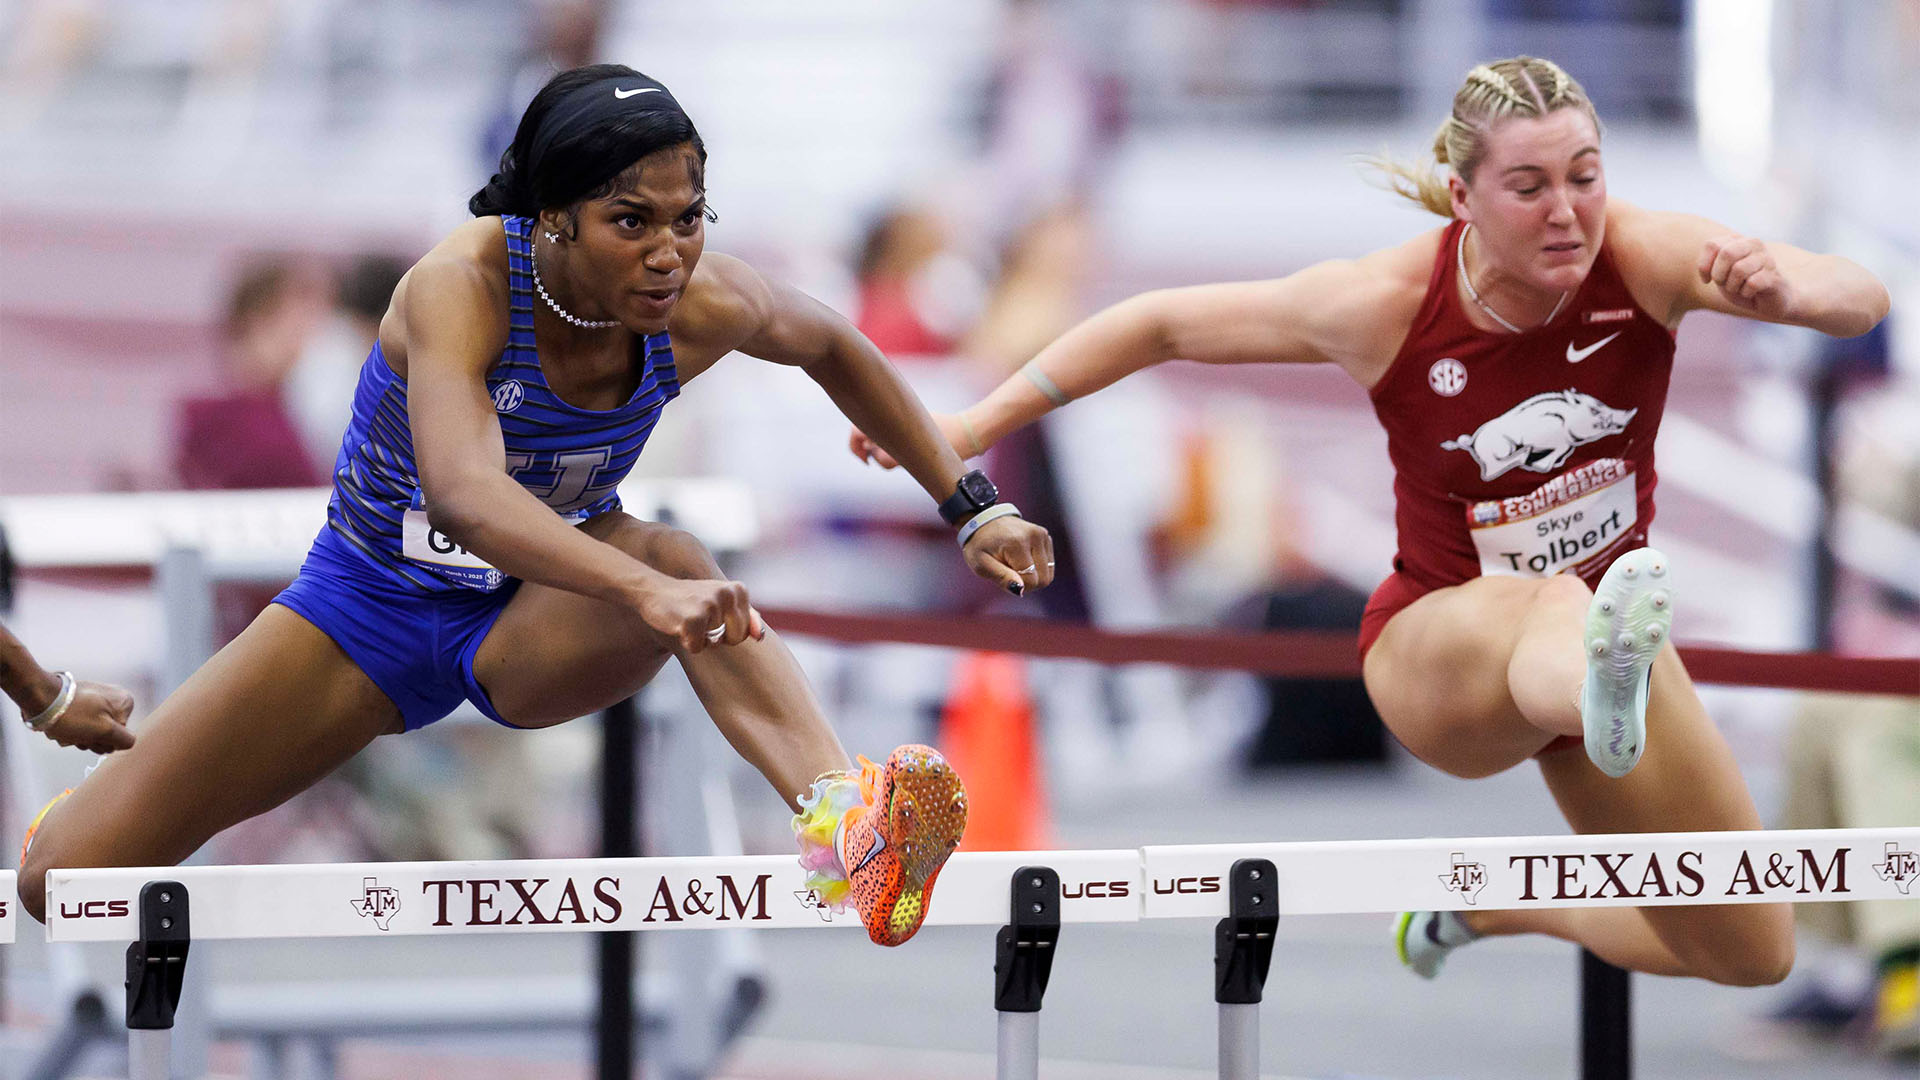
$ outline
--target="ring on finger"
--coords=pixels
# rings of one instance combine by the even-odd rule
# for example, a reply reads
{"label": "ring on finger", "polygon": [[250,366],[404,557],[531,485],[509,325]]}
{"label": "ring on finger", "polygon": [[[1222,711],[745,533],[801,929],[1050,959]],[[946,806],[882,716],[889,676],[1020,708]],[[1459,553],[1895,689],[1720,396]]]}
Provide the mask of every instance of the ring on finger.
{"label": "ring on finger", "polygon": [[1017,572],[1023,576],[1033,574],[1037,576],[1037,567],[1031,564],[1027,567]]}
{"label": "ring on finger", "polygon": [[706,637],[709,642],[717,643],[725,636],[726,630],[725,623],[714,627],[706,632]]}

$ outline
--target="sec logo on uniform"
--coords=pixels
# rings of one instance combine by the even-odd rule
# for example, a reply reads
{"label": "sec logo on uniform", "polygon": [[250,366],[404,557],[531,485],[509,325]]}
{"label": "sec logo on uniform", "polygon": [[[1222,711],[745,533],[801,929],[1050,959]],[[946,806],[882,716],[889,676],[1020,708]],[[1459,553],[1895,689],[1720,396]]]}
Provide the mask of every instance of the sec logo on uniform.
{"label": "sec logo on uniform", "polygon": [[1442,358],[1434,363],[1429,369],[1428,376],[1429,385],[1437,394],[1447,397],[1455,396],[1463,390],[1467,381],[1467,373],[1463,364],[1454,358]]}

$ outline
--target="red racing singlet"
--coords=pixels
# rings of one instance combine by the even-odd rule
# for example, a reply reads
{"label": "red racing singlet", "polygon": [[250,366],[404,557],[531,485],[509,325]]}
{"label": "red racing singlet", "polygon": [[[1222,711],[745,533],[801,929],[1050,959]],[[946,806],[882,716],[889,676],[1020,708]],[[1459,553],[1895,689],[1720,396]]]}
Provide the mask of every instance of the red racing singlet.
{"label": "red racing singlet", "polygon": [[1654,511],[1654,440],[1664,407],[1675,349],[1674,334],[1635,303],[1604,244],[1583,284],[1549,324],[1520,334],[1487,333],[1469,323],[1457,290],[1457,252],[1465,226],[1456,220],[1444,232],[1423,303],[1394,361],[1371,395],[1396,473],[1397,570],[1414,596],[1484,574],[1542,577],[1572,571],[1593,584],[1617,555],[1644,545]]}

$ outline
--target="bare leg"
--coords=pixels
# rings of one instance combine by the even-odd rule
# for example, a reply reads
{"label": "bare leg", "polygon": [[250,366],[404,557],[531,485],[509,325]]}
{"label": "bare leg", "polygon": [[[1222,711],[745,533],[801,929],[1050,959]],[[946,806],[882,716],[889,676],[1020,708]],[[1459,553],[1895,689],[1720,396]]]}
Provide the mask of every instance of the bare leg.
{"label": "bare leg", "polygon": [[1533,597],[1521,621],[1507,669],[1507,683],[1512,699],[1523,717],[1535,727],[1555,735],[1576,736],[1583,734],[1580,701],[1587,661],[1582,647],[1584,623],[1593,594],[1579,578],[1564,574],[1543,582]]}
{"label": "bare leg", "polygon": [[[1755,830],[1762,825],[1730,748],[1706,713],[1675,649],[1669,643],[1654,661],[1649,689],[1647,750],[1636,768],[1620,780],[1606,777],[1577,748],[1540,757],[1540,770],[1564,815],[1578,833]],[[1639,912],[1656,935],[1693,972],[1723,983],[1753,985],[1780,981],[1793,966],[1792,907],[1777,904],[1639,908]]]}
{"label": "bare leg", "polygon": [[[1586,590],[1578,581],[1481,578],[1423,596],[1392,619],[1366,659],[1365,676],[1370,695],[1390,729],[1413,753],[1449,773],[1470,778],[1499,772],[1539,752],[1554,735],[1579,732],[1575,695],[1585,663],[1579,652]],[[1540,757],[1542,773],[1568,822],[1580,833],[1756,829],[1760,822],[1731,753],[1708,717],[1670,644],[1654,662],[1648,710],[1648,749],[1636,769],[1622,779],[1608,779],[1576,748]],[[1741,986],[1778,981],[1792,965],[1790,910],[1780,905],[1717,905],[1639,909],[1538,911],[1519,919],[1484,914],[1469,924],[1490,933],[1538,931],[1578,942],[1639,971],[1692,975]]]}
{"label": "bare leg", "polygon": [[[821,773],[851,765],[792,654],[771,630],[762,640],[686,654],[648,628],[638,616],[601,601],[543,586],[524,584],[509,603],[475,656],[475,673],[499,714],[519,727],[545,727],[601,709],[633,694],[656,674],[669,655],[678,657],[701,701],[724,736],[763,775],[792,809]],[[580,528],[666,573],[682,578],[721,579],[725,577],[698,539],[681,531],[616,513],[594,518]]]}
{"label": "bare leg", "polygon": [[38,831],[18,880],[23,906],[36,918],[44,918],[44,874],[52,867],[171,865],[187,857],[219,831],[275,807],[319,780],[379,735],[401,730],[399,710],[325,634],[287,608],[273,604],[146,718],[134,748],[111,755],[70,796],[52,809]]}
{"label": "bare leg", "polygon": [[1651,929],[1641,910],[1628,908],[1591,908],[1461,912],[1462,918],[1475,934],[1494,936],[1539,933],[1581,945],[1615,966],[1650,974],[1677,976],[1696,975]]}

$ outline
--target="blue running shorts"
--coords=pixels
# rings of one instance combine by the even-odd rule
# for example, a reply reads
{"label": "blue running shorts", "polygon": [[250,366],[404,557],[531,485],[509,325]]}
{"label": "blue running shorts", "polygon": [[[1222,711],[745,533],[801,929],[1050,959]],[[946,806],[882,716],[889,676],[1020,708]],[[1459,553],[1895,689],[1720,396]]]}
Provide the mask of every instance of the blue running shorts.
{"label": "blue running shorts", "polygon": [[473,674],[475,652],[518,587],[513,578],[493,592],[461,590],[430,594],[384,581],[327,529],[316,541],[294,582],[273,599],[325,632],[400,710],[408,732],[442,719],[463,701],[470,701],[484,714],[507,727]]}

